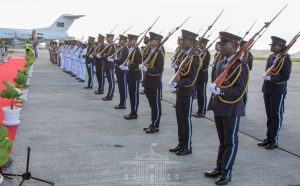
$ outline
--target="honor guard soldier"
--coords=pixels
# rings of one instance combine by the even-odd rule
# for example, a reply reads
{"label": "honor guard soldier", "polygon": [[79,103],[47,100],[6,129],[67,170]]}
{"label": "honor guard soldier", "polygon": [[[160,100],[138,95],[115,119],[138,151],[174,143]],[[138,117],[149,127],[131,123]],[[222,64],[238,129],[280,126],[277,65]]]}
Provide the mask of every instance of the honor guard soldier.
{"label": "honor guard soldier", "polygon": [[114,62],[116,66],[115,68],[115,72],[117,79],[118,86],[120,97],[120,103],[113,108],[117,109],[124,109],[126,108],[127,90],[127,71],[122,70],[120,67],[120,65],[122,65],[127,58],[129,53],[129,49],[127,43],[127,37],[123,35],[120,35],[119,38],[119,46],[120,48],[118,52],[114,57]]}
{"label": "honor guard soldier", "polygon": [[138,46],[136,46],[138,38],[138,36],[136,35],[128,34],[128,46],[130,50],[128,58],[125,62],[126,64],[119,67],[123,70],[127,70],[127,80],[129,95],[130,100],[131,110],[130,114],[124,116],[124,119],[130,120],[133,119],[137,119],[138,117],[137,110],[138,112],[139,100],[139,83],[141,76],[141,72],[139,68],[139,66],[142,62],[142,55],[140,50]]}
{"label": "honor guard soldier", "polygon": [[89,35],[88,42],[86,58],[86,67],[88,75],[88,85],[85,87],[83,88],[89,89],[93,88],[93,79],[94,75],[93,68],[93,62],[94,64],[93,59],[94,61],[92,54],[95,48],[94,47],[95,38],[90,36]]}
{"label": "honor guard soldier", "polygon": [[[201,58],[203,58],[202,65],[202,66],[198,74],[197,80],[196,83],[197,100],[198,106],[198,111],[194,114],[193,115],[194,117],[199,118],[205,117],[206,113],[207,99],[206,90],[208,79],[208,70],[210,62],[210,54],[208,50],[206,51],[205,51]],[[205,49],[209,40],[205,38],[199,38],[199,48],[200,52]]]}
{"label": "honor guard soldier", "polygon": [[81,48],[81,50],[79,56],[79,65],[80,65],[78,69],[78,75],[79,81],[77,82],[85,82],[86,70],[85,62],[86,58],[87,50],[87,43],[82,43]]}
{"label": "honor guard soldier", "polygon": [[[290,76],[292,64],[289,54],[286,54],[285,56],[278,64],[273,70],[271,75],[269,77],[264,73],[263,75],[264,81],[262,89],[264,96],[264,100],[267,118],[267,135],[266,133],[267,138],[262,142],[257,145],[262,146],[268,149],[273,149],[278,147],[278,140],[279,134],[283,119],[284,107],[284,102],[287,92],[287,82]],[[270,44],[271,48],[271,52],[274,52],[268,58],[266,66],[266,70],[271,67],[275,60],[277,55],[281,53],[284,49],[286,45],[286,41],[285,40],[275,36],[271,36],[272,44]]]}
{"label": "honor guard soldier", "polygon": [[108,47],[103,51],[102,56],[101,55],[104,65],[104,69],[107,80],[109,85],[108,90],[106,97],[102,98],[103,101],[108,101],[112,100],[114,92],[115,87],[114,72],[114,66],[113,59],[109,58],[108,60],[108,57],[115,53],[115,49],[116,50],[113,42],[114,38],[114,34],[106,34],[106,42],[108,43]]}
{"label": "honor guard soldier", "polygon": [[[247,64],[250,71],[252,70],[253,63],[253,59],[254,59],[252,54],[251,51],[246,51],[242,56],[241,58],[243,62],[244,61]],[[248,88],[247,86],[247,90],[243,98],[245,110],[246,112],[246,107],[248,95]],[[247,41],[243,41],[245,40],[241,41],[240,46],[240,48],[244,46],[245,45]]]}
{"label": "honor guard soldier", "polygon": [[[151,50],[149,37],[147,36],[145,36],[143,42],[144,42],[144,46],[141,47],[142,54],[143,60],[146,60],[148,56],[149,55]],[[140,91],[140,94],[145,94],[145,90],[143,89],[144,90]],[[143,71],[143,76],[144,78],[145,74]]]}
{"label": "honor guard soldier", "polygon": [[210,67],[212,67],[211,76],[211,81],[214,82],[215,78],[215,74],[216,66],[220,61],[224,59],[224,57],[220,52],[220,42],[216,42],[215,47],[216,53],[214,55],[214,59],[212,63],[211,62]]}
{"label": "honor guard soldier", "polygon": [[[231,173],[237,152],[238,148],[238,136],[240,117],[245,115],[244,104],[242,99],[246,91],[249,75],[249,71],[246,63],[239,59],[237,60],[230,69],[227,77],[220,87],[216,87],[216,83],[211,83],[208,87],[212,94],[209,104],[209,110],[213,110],[215,123],[219,140],[219,147],[217,159],[217,166],[213,171],[205,172],[206,177],[217,178],[216,183],[218,185],[224,185],[231,181]],[[240,37],[227,32],[220,32],[220,53],[226,57],[217,64],[214,79],[218,78],[223,71],[225,66],[234,56],[239,46]]]}
{"label": "honor guard soldier", "polygon": [[150,40],[148,36],[145,36],[143,40],[144,45],[141,47],[141,48],[143,59],[146,59],[147,57],[148,54],[149,56],[150,48],[151,48],[150,45]]}
{"label": "honor guard soldier", "polygon": [[[184,59],[182,59],[185,53],[183,48],[182,47],[182,40],[179,36],[177,40],[178,47],[176,48],[174,56],[171,59],[171,68],[174,68],[175,72],[176,73],[180,64],[180,62]],[[172,93],[176,93],[176,90],[175,90],[173,91],[172,92]]]}
{"label": "honor guard soldier", "polygon": [[[177,155],[186,155],[192,153],[192,140],[191,142],[192,134],[192,123],[191,119],[193,98],[195,86],[194,86],[198,76],[199,68],[201,68],[200,60],[199,56],[195,55],[193,50],[195,49],[193,47],[196,42],[197,34],[186,30],[182,30],[182,49],[184,50],[184,54],[182,59],[185,59],[192,51],[193,53],[186,62],[187,63],[183,64],[183,68],[179,70],[180,76],[179,80],[175,83],[169,84],[169,86],[176,88],[176,115],[178,127],[178,138],[179,144],[174,148],[168,151],[173,152]],[[182,61],[182,63],[186,61]]]}
{"label": "honor guard soldier", "polygon": [[164,68],[164,63],[165,53],[163,49],[163,46],[159,46],[163,38],[164,37],[160,35],[153,32],[150,32],[150,51],[156,50],[158,46],[159,47],[161,47],[155,53],[150,56],[148,56],[149,60],[145,65],[141,64],[139,67],[145,74],[144,73],[143,85],[145,92],[147,98],[151,109],[151,124],[145,128],[143,129],[147,133],[152,133],[159,132],[159,127],[162,110],[161,112],[161,99],[162,79],[162,75]]}
{"label": "honor guard soldier", "polygon": [[98,87],[97,91],[93,92],[96,94],[103,94],[105,82],[104,73],[104,64],[102,58],[101,60],[101,55],[99,53],[104,50],[105,46],[104,42],[105,36],[101,35],[103,34],[98,34],[98,39],[97,37],[98,45],[94,53],[95,62],[96,78],[97,76]]}

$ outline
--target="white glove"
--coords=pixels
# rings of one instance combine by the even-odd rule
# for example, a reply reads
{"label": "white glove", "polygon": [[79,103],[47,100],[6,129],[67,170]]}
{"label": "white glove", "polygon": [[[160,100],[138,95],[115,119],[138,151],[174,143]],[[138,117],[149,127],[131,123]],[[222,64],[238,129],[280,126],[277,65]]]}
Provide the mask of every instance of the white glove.
{"label": "white glove", "polygon": [[146,72],[147,71],[147,67],[142,64],[141,65],[140,63],[139,68],[141,71]]}
{"label": "white glove", "polygon": [[266,74],[268,73],[263,73],[262,76],[263,79],[267,81],[270,81],[271,79],[271,77]]}
{"label": "white glove", "polygon": [[93,55],[91,54],[90,53],[89,58],[93,58]]}
{"label": "white glove", "polygon": [[119,66],[121,70],[126,71],[124,70],[128,71],[129,70],[128,66],[121,65]]}
{"label": "white glove", "polygon": [[96,54],[96,57],[100,59],[101,57],[101,55],[100,54]]}
{"label": "white glove", "polygon": [[114,57],[114,60],[118,60],[118,58],[116,54]]}
{"label": "white glove", "polygon": [[211,85],[210,83],[208,87],[209,89],[213,94],[218,95],[220,94],[220,89],[218,86],[217,88],[215,83],[211,83]]}
{"label": "white glove", "polygon": [[168,86],[171,88],[176,88],[177,84],[177,82],[168,82]]}
{"label": "white glove", "polygon": [[210,65],[209,66],[213,68],[215,65],[214,63],[210,63]]}
{"label": "white glove", "polygon": [[110,57],[106,58],[109,60],[107,61],[113,62],[115,62],[113,61],[115,60]]}
{"label": "white glove", "polygon": [[172,63],[171,66],[171,68],[178,69],[178,66],[176,64]]}

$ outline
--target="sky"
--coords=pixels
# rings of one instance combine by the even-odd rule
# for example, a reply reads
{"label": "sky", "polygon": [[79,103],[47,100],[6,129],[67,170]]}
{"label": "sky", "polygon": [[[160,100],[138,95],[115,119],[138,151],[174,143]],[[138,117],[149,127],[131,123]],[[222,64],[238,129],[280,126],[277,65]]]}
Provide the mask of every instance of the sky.
{"label": "sky", "polygon": [[[68,32],[70,36],[74,36],[80,40],[83,36],[86,40],[88,35],[95,36],[99,33],[105,34],[111,31],[114,26],[120,24],[114,33],[119,35],[131,25],[135,25],[128,33],[135,34],[139,34],[143,31],[159,16],[161,16],[159,20],[152,31],[166,35],[169,31],[183,22],[187,17],[191,16],[190,20],[181,28],[196,32],[203,26],[200,36],[204,31],[213,21],[223,8],[224,12],[211,31],[217,30],[210,37],[211,41],[218,36],[218,32],[224,30],[230,25],[229,32],[243,36],[257,18],[257,23],[246,38],[250,38],[257,31],[263,26],[264,22],[269,21],[283,6],[288,5],[284,12],[279,16],[253,48],[256,49],[269,49],[270,36],[275,35],[285,39],[289,42],[292,38],[300,29],[299,14],[300,0],[294,0],[204,0],[153,0],[149,1],[143,0],[111,0],[107,1],[101,0],[25,0],[0,0],[2,9],[1,12],[0,27],[5,28],[10,28],[31,29],[50,26],[60,15],[65,14],[87,15],[75,21]],[[180,29],[170,38],[166,44],[167,48],[176,48],[176,38],[181,35]],[[300,41],[291,48],[291,53],[300,51]]]}

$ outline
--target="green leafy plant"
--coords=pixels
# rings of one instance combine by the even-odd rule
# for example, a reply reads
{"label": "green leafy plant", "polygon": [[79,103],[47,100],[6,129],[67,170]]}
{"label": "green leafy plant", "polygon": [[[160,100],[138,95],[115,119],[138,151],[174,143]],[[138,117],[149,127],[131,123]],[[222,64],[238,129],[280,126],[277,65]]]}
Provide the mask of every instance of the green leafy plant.
{"label": "green leafy plant", "polygon": [[13,79],[15,83],[15,86],[20,89],[28,88],[27,81],[27,76],[21,71],[19,72],[18,72],[17,76]]}
{"label": "green leafy plant", "polygon": [[8,163],[9,159],[9,152],[12,146],[12,141],[7,136],[8,132],[7,128],[3,125],[0,125],[0,167],[1,167]]}
{"label": "green leafy plant", "polygon": [[6,89],[3,89],[1,92],[1,97],[4,98],[9,99],[10,101],[10,108],[13,109],[13,107],[14,103],[18,100],[21,100],[21,94],[16,88],[16,87],[9,82],[5,81],[3,81],[3,82],[6,87]]}
{"label": "green leafy plant", "polygon": [[25,75],[27,78],[28,76],[28,68],[25,67],[24,69],[18,69],[18,74],[21,73]]}
{"label": "green leafy plant", "polygon": [[32,65],[35,59],[35,57],[34,52],[31,48],[28,53],[27,51],[25,58],[26,62]]}

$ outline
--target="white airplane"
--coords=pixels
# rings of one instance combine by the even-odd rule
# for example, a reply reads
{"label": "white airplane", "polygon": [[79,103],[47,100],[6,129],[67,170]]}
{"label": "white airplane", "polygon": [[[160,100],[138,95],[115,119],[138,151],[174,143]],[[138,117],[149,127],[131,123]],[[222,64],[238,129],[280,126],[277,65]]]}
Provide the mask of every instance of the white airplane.
{"label": "white airplane", "polygon": [[29,29],[18,29],[4,28],[0,28],[0,40],[1,38],[5,40],[7,45],[21,45],[25,43],[27,41],[34,35],[34,36],[40,43],[52,40],[59,40],[66,39],[70,38],[70,37],[67,32],[70,27],[74,21],[76,19],[80,19],[78,18],[82,17],[86,15],[76,15],[64,14],[59,17],[51,26],[43,28],[39,28],[31,30]]}

